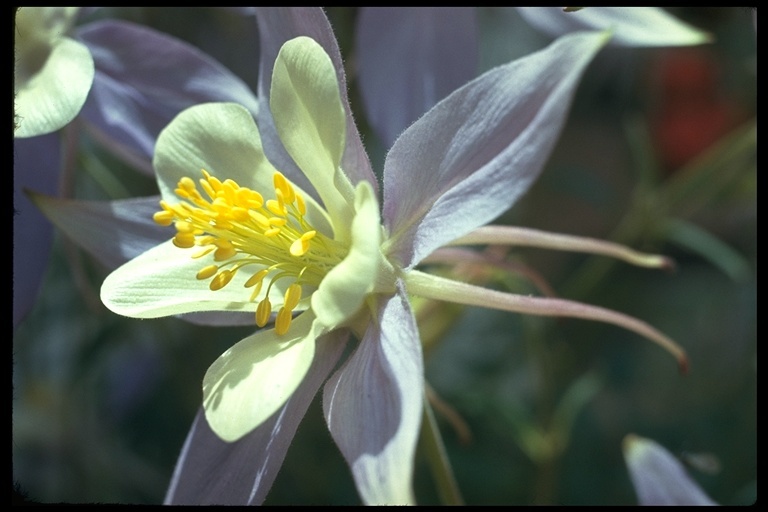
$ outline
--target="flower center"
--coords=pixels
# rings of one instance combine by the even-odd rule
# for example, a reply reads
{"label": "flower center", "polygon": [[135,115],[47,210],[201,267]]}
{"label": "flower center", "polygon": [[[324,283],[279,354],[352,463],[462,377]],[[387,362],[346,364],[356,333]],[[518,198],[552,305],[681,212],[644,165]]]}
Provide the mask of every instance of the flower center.
{"label": "flower center", "polygon": [[279,172],[274,174],[274,199],[265,200],[259,192],[240,186],[230,178],[222,182],[202,169],[203,178],[199,182],[208,199],[204,198],[191,178],[183,176],[174,192],[185,201],[172,205],[160,200],[161,211],[154,214],[154,222],[164,226],[174,225],[177,232],[172,242],[179,248],[202,247],[191,258],[200,258],[213,252],[214,263],[202,267],[195,276],[200,280],[210,279],[209,289],[216,291],[230,283],[238,271],[247,267],[251,275],[243,285],[247,288],[253,288],[249,301],[256,302],[267,280],[266,289],[256,308],[255,319],[257,325],[262,328],[269,320],[272,310],[269,294],[273,284],[280,280],[293,281],[286,289],[282,306],[276,315],[275,330],[280,336],[289,330],[293,312],[302,298],[303,286],[317,287],[328,272],[347,255],[349,248],[317,231],[306,221],[306,203],[288,180]]}

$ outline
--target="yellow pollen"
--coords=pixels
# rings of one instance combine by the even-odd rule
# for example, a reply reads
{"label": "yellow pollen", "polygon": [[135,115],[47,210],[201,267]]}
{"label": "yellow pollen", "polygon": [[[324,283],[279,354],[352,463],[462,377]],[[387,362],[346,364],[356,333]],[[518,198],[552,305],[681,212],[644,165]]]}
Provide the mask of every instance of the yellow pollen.
{"label": "yellow pollen", "polygon": [[196,278],[199,280],[204,280],[209,278],[213,276],[218,270],[218,265],[209,265],[204,267],[197,273]]}
{"label": "yellow pollen", "polygon": [[153,216],[153,221],[162,226],[170,226],[173,222],[174,216],[173,212],[169,211],[162,211],[156,212]]}
{"label": "yellow pollen", "polygon": [[268,273],[268,269],[263,269],[253,275],[248,279],[244,285],[244,287],[249,288],[261,283]]}
{"label": "yellow pollen", "polygon": [[310,246],[309,241],[316,235],[316,231],[313,230],[305,233],[298,239],[293,242],[290,248],[290,253],[294,256],[302,256],[309,250]]}
{"label": "yellow pollen", "polygon": [[307,213],[307,205],[303,197],[280,172],[273,175],[273,198],[267,200],[257,191],[241,186],[232,179],[220,180],[203,169],[199,185],[189,177],[180,178],[175,191],[181,201],[175,204],[160,200],[161,211],[154,214],[153,219],[158,225],[175,227],[174,245],[184,249],[199,247],[190,257],[207,259],[195,276],[199,280],[209,280],[209,290],[220,291],[244,271],[247,275],[242,282],[250,295],[249,302],[255,303],[255,322],[260,328],[268,324],[272,311],[272,302],[280,296],[269,293],[279,280],[284,296],[275,320],[275,332],[283,336],[289,329],[294,312],[301,300],[303,292],[316,289],[326,274],[346,256],[349,248],[313,228],[305,217]]}
{"label": "yellow pollen", "polygon": [[256,310],[255,317],[256,324],[260,327],[264,327],[269,320],[271,312],[271,304],[268,298],[264,298],[258,305]]}
{"label": "yellow pollen", "polygon": [[287,309],[286,307],[282,307],[278,312],[275,323],[275,330],[278,335],[282,335],[286,333],[289,329],[292,318],[292,314],[291,310]]}
{"label": "yellow pollen", "polygon": [[284,299],[284,307],[291,311],[297,306],[301,298],[302,290],[300,285],[293,283],[287,288]]}
{"label": "yellow pollen", "polygon": [[218,273],[211,281],[208,287],[213,291],[219,290],[225,286],[231,281],[235,274],[235,272],[225,269]]}
{"label": "yellow pollen", "polygon": [[176,236],[173,238],[173,242],[177,247],[182,248],[189,248],[194,247],[195,243],[195,237],[193,233],[188,233],[178,232]]}

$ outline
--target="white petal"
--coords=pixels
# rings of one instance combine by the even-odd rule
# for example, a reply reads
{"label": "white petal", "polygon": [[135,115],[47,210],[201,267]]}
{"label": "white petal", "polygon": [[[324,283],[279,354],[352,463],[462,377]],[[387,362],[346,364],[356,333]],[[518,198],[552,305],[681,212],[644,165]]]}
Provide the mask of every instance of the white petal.
{"label": "white petal", "polygon": [[652,46],[673,46],[696,45],[712,41],[710,35],[677,19],[660,7],[589,7],[571,12],[565,12],[562,7],[519,7],[518,11],[530,24],[552,36],[558,36],[571,32],[582,30],[610,30],[614,33],[609,45],[645,47]]}
{"label": "white petal", "polygon": [[317,352],[307,375],[283,407],[258,427],[237,441],[230,443],[222,440],[213,432],[204,417],[203,408],[197,415],[180,454],[165,500],[165,504],[180,505],[197,505],[206,504],[231,505],[262,504],[281,466],[296,431],[318,389],[338,361],[346,344],[348,333],[339,331],[321,337],[316,346]]}
{"label": "white petal", "polygon": [[70,122],[80,111],[88,95],[95,73],[93,60],[87,47],[81,43],[65,36],[77,12],[77,8],[45,8],[23,7],[16,13],[15,34],[15,111],[19,125],[14,135],[18,137],[28,137],[53,132]]}
{"label": "white petal", "polygon": [[[195,275],[203,267],[213,263],[211,255],[194,260],[191,256],[197,249],[180,249],[168,241],[146,252],[117,269],[106,278],[101,289],[101,301],[115,313],[136,318],[154,318],[186,313],[206,311],[246,311],[255,313],[257,303],[249,302],[251,290],[244,287],[244,282],[252,275],[251,268],[247,272],[239,271],[230,284],[217,291],[209,290],[209,280],[198,280]],[[285,291],[284,283],[277,281],[269,294],[277,303],[282,302],[282,295]]]}
{"label": "white petal", "polygon": [[314,325],[315,318],[310,310],[295,319],[288,333],[280,337],[272,330],[260,331],[237,343],[218,358],[207,371],[203,381],[203,404],[208,422],[212,430],[225,441],[236,441],[261,424],[271,416],[288,400],[307,374],[315,352],[315,342],[318,332]]}

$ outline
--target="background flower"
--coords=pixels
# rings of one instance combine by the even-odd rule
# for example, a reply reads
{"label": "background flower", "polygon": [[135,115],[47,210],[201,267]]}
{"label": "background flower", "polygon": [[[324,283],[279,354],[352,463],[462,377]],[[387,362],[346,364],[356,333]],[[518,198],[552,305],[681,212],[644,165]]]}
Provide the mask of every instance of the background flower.
{"label": "background flower", "polygon": [[[92,18],[103,13],[97,9],[81,11],[75,8],[23,8],[17,16],[16,83],[16,112],[26,119],[15,132],[14,189],[14,328],[18,325],[35,302],[48,260],[48,251],[52,241],[51,225],[21,192],[26,189],[50,195],[71,197],[80,150],[93,151],[94,140],[122,162],[112,165],[117,168],[127,161],[131,168],[152,175],[151,161],[158,132],[184,107],[206,101],[235,101],[247,107],[256,115],[259,107],[255,96],[242,81],[220,64],[193,46],[155,30],[122,20]],[[122,259],[102,261],[114,267],[134,255],[124,246]],[[101,175],[104,182],[113,184],[117,179],[108,172]],[[78,14],[92,22],[75,26]],[[51,133],[66,126],[67,133]],[[102,236],[87,236],[88,243]],[[96,226],[101,218],[89,219]]]}
{"label": "background flower", "polygon": [[77,115],[85,101],[94,77],[94,63],[89,51],[83,44],[67,36],[78,12],[77,7],[26,7],[16,9],[14,29],[14,136],[23,138],[50,133],[63,127]]}

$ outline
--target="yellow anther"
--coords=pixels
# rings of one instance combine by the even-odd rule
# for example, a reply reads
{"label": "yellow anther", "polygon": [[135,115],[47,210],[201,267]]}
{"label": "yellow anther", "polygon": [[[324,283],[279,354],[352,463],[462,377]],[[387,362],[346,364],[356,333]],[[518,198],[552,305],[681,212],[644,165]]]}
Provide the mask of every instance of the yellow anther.
{"label": "yellow anther", "polygon": [[255,317],[256,324],[260,327],[264,327],[269,320],[271,312],[271,304],[268,298],[266,298],[261,301],[257,307]]}
{"label": "yellow anther", "polygon": [[237,204],[240,206],[250,208],[257,209],[263,207],[263,197],[258,192],[251,190],[247,188],[239,188],[236,193]]}
{"label": "yellow anther", "polygon": [[286,333],[290,326],[292,319],[292,311],[284,307],[282,307],[279,311],[276,317],[275,326],[275,331],[278,335],[282,335]]}
{"label": "yellow anther", "polygon": [[254,301],[259,294],[263,286],[264,279],[270,270],[264,269],[251,276],[244,285],[246,288],[250,287],[254,287],[254,288],[251,294],[250,301]]}
{"label": "yellow anther", "polygon": [[216,211],[220,213],[226,213],[230,210],[230,205],[225,198],[221,197],[217,197],[213,202],[211,206]]}
{"label": "yellow anther", "polygon": [[188,192],[190,192],[196,189],[194,181],[190,178],[185,176],[186,177],[182,177],[178,183],[178,187]]}
{"label": "yellow anther", "polygon": [[212,291],[216,291],[222,288],[228,284],[232,279],[236,273],[229,270],[222,270],[210,281],[209,287]]}
{"label": "yellow anther", "polygon": [[293,242],[290,248],[290,254],[297,257],[304,255],[308,251],[310,246],[308,241],[304,241],[301,237]]}
{"label": "yellow anther", "polygon": [[175,224],[175,228],[177,229],[178,233],[193,233],[194,231],[194,227],[189,222],[183,221],[177,221]]}
{"label": "yellow anther", "polygon": [[216,195],[216,193],[209,183],[206,179],[200,179],[199,182],[201,186],[211,200],[215,199]]}
{"label": "yellow anther", "polygon": [[180,248],[189,248],[194,247],[195,243],[195,237],[193,233],[177,233],[173,240],[174,245]]}
{"label": "yellow anther", "polygon": [[300,285],[296,283],[292,283],[288,288],[285,293],[284,300],[284,307],[290,311],[294,310],[298,304],[301,298],[302,293],[302,289]]}
{"label": "yellow anther", "polygon": [[236,198],[236,191],[239,187],[236,182],[228,178],[222,185],[222,191],[224,196],[230,205],[234,203]]}
{"label": "yellow anther", "polygon": [[269,220],[266,216],[258,212],[252,210],[248,212],[251,219],[252,220],[257,223],[258,227],[262,230],[269,229],[270,225]]}
{"label": "yellow anther", "polygon": [[175,215],[172,211],[161,211],[154,213],[153,218],[154,222],[162,226],[170,226],[173,222]]}
{"label": "yellow anther", "polygon": [[229,247],[220,247],[215,250],[214,255],[214,261],[224,261],[234,256],[237,252],[234,247],[230,245]]}
{"label": "yellow anther", "polygon": [[283,199],[284,203],[292,204],[294,200],[295,194],[294,190],[292,186],[281,173],[275,173],[273,177],[273,181],[276,193],[279,199]]}
{"label": "yellow anther", "polygon": [[243,207],[235,206],[230,210],[230,214],[234,220],[240,222],[244,222],[248,221],[250,217],[247,209]]}
{"label": "yellow anther", "polygon": [[[228,285],[240,268],[261,269],[249,275],[243,286],[249,289],[250,302],[256,304],[255,319],[257,325],[262,328],[270,321],[272,310],[269,293],[276,280],[287,279],[290,284],[285,291],[283,303],[276,316],[275,329],[279,336],[289,331],[293,313],[302,299],[303,285],[317,287],[330,266],[345,255],[346,248],[312,229],[304,218],[306,211],[305,200],[281,173],[273,175],[274,197],[267,202],[259,192],[241,186],[232,179],[221,181],[203,169],[203,178],[196,182],[187,177],[180,178],[176,192],[182,200],[174,205],[160,200],[161,210],[153,215],[154,222],[166,226],[173,224],[177,230],[172,242],[179,248],[198,247],[191,258],[207,258],[196,273],[197,280],[209,280],[209,290],[218,291]],[[310,245],[310,241],[317,236],[322,240]],[[268,293],[262,295],[264,287]]]}
{"label": "yellow anther", "polygon": [[270,271],[267,269],[263,269],[253,275],[245,282],[244,287],[248,288],[261,283],[266,276]]}
{"label": "yellow anther", "polygon": [[219,179],[214,176],[211,175],[205,171],[203,171],[206,178],[208,182],[214,191],[217,193],[222,189],[222,183]]}
{"label": "yellow anther", "polygon": [[[214,249],[214,247],[207,247],[191,255],[192,259],[198,259],[211,253]],[[207,245],[202,243],[201,242],[199,238],[197,242],[199,246],[200,245]]]}
{"label": "yellow anther", "polygon": [[312,230],[305,233],[299,238],[292,243],[290,250],[291,255],[296,256],[301,256],[307,253],[310,247],[309,241],[316,235],[316,231]]}
{"label": "yellow anther", "polygon": [[269,200],[266,202],[266,206],[269,211],[275,215],[280,216],[287,216],[287,211],[282,203],[277,200]]}
{"label": "yellow anther", "polygon": [[297,207],[301,216],[303,217],[306,213],[306,206],[302,196],[299,194],[295,194],[295,196]]}
{"label": "yellow anther", "polygon": [[218,270],[218,265],[209,265],[199,270],[195,277],[199,280],[207,279],[213,276]]}

